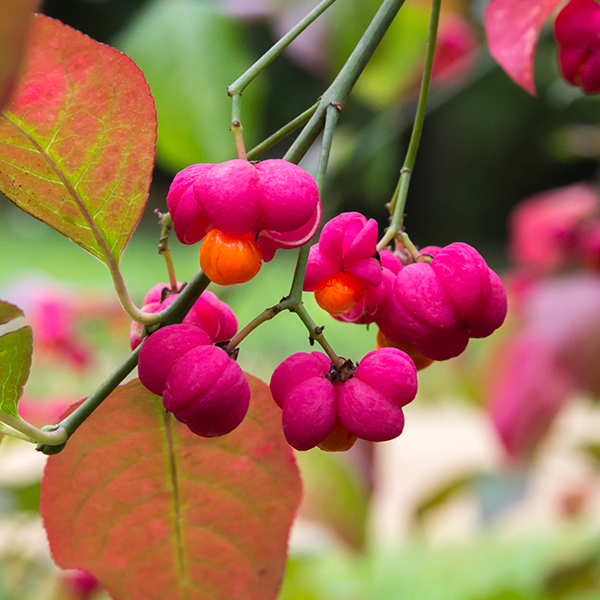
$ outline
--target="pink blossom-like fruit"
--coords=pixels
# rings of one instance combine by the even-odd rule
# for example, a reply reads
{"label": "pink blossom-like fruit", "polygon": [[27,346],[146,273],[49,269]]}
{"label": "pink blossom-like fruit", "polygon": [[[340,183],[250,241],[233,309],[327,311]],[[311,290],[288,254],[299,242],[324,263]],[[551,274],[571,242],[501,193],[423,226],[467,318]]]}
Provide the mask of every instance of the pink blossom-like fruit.
{"label": "pink blossom-like fruit", "polygon": [[[212,292],[205,290],[201,295],[183,321],[184,324],[192,325],[202,328],[209,336],[213,343],[223,342],[232,338],[237,331],[238,325],[237,318],[230,307]],[[151,313],[158,312],[168,307],[177,297],[177,293],[172,293],[168,285],[163,283],[153,286],[144,299],[142,310]],[[140,344],[143,325],[134,321],[130,327],[130,344],[132,351]],[[182,285],[178,283],[178,289],[182,290]]]}
{"label": "pink blossom-like fruit", "polygon": [[417,391],[417,378],[416,369],[412,360],[405,352],[395,348],[381,348],[368,353],[361,361],[356,370],[353,377],[338,387],[338,412],[340,420],[346,429],[358,437],[370,441],[387,441],[400,435],[404,426],[404,417],[402,408],[413,400]]}
{"label": "pink blossom-like fruit", "polygon": [[238,327],[238,321],[233,311],[226,303],[221,300],[211,291],[205,290],[184,319],[183,323],[201,327],[210,337],[213,343],[223,342],[231,339],[236,334]]}
{"label": "pink blossom-like fruit", "polygon": [[162,397],[165,409],[173,414],[176,419],[187,425],[192,432],[204,437],[220,436],[230,432],[240,424],[248,410],[250,395],[249,385],[240,367],[224,349],[212,345],[208,333],[193,325],[182,324],[163,327],[149,337],[142,346],[139,357],[138,370],[140,380],[148,390]]}
{"label": "pink blossom-like fruit", "polygon": [[[381,265],[376,256],[377,234],[377,222],[373,219],[368,219],[356,211],[338,215],[324,226],[318,244],[311,247],[304,283],[304,291],[315,291],[315,296],[320,306],[332,314],[340,315],[351,310],[362,300],[367,285],[377,287],[381,283],[382,273]],[[352,286],[348,293],[341,293],[338,281],[340,274],[351,278]]]}
{"label": "pink blossom-like fruit", "polygon": [[353,309],[340,315],[335,315],[336,320],[360,324],[369,324],[374,322],[385,313],[389,294],[394,281],[395,277],[402,267],[402,263],[398,257],[389,251],[384,250],[380,252],[381,270],[381,282],[379,286],[367,285],[363,297]]}
{"label": "pink blossom-like fruit", "polygon": [[203,437],[213,437],[227,434],[237,427],[243,420],[248,410],[250,397],[250,388],[241,368],[222,348],[210,345],[200,345],[186,353],[175,362],[167,377],[163,391],[163,402],[166,410],[172,412],[177,419],[187,425],[191,431]]}
{"label": "pink blossom-like fruit", "polygon": [[190,351],[198,346],[209,346],[213,343],[205,331],[193,325],[180,324],[163,327],[148,337],[141,349],[139,357],[138,370],[139,379],[148,390],[157,395],[162,396],[166,380],[176,361]]}
{"label": "pink blossom-like fruit", "polygon": [[476,250],[464,243],[454,243],[440,250],[433,249],[433,258],[430,264],[426,262],[413,263],[400,270],[395,279],[384,316],[376,321],[386,338],[398,343],[411,343],[426,357],[436,360],[445,360],[458,355],[464,351],[470,337],[487,337],[503,323],[507,309],[506,293],[500,279],[488,266]]}
{"label": "pink blossom-like fruit", "polygon": [[[183,243],[194,243],[213,229],[218,229],[228,235],[236,236],[251,234],[256,236],[265,261],[271,261],[277,248],[295,248],[305,244],[313,237],[320,223],[321,209],[317,186],[313,178],[298,166],[280,159],[267,160],[254,164],[244,160],[237,159],[218,164],[192,165],[178,174],[171,186],[167,200],[169,207],[174,206],[172,217],[178,237]],[[191,196],[196,200],[197,210],[192,203]]]}
{"label": "pink blossom-like fruit", "polygon": [[456,86],[462,82],[472,69],[475,63],[478,44],[473,26],[463,18],[454,13],[447,12],[441,16],[436,43],[435,55],[432,70],[432,83],[444,86]]}
{"label": "pink blossom-like fruit", "polygon": [[565,79],[571,84],[582,88],[585,93],[592,94],[600,92],[600,37],[598,33],[600,29],[600,5],[593,0],[570,0],[558,15],[555,21],[555,37],[560,47],[558,58],[561,71]]}
{"label": "pink blossom-like fruit", "polygon": [[192,165],[177,173],[171,184],[167,197],[167,203],[176,236],[182,244],[193,244],[199,241],[211,230],[212,226],[196,201],[194,194],[194,181],[208,171],[214,165],[201,163]]}
{"label": "pink blossom-like fruit", "polygon": [[587,240],[583,239],[590,224],[597,222],[597,216],[600,209],[600,196],[595,186],[587,183],[580,183],[542,192],[526,199],[517,205],[509,217],[509,252],[513,260],[533,273],[540,274],[548,274],[565,268],[578,260],[580,254],[587,255]]}
{"label": "pink blossom-like fruit", "polygon": [[[345,440],[352,436],[371,441],[383,441],[393,439],[401,433],[404,423],[402,407],[414,399],[417,389],[416,370],[412,361],[406,353],[394,348],[382,348],[367,354],[350,377],[344,382],[335,378],[330,359],[322,353],[297,353],[284,360],[274,371],[270,385],[274,400],[283,409],[282,416],[283,430],[289,444],[298,450],[308,450],[327,440],[336,426],[341,430]],[[325,448],[329,450],[348,449],[351,444]]]}

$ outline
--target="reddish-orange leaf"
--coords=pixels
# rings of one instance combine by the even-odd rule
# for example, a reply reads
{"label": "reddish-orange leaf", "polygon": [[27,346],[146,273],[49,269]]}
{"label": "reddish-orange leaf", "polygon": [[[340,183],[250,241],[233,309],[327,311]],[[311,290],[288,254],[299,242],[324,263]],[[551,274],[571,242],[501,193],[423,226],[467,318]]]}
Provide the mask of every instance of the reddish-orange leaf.
{"label": "reddish-orange leaf", "polygon": [[252,392],[251,408],[243,424],[228,436],[203,440],[195,435],[163,410],[161,399],[147,391],[137,380],[116,390],[79,429],[61,453],[49,458],[43,480],[41,508],[53,556],[61,568],[82,568],[92,573],[115,598],[122,600],[275,600],[280,586],[286,562],[288,533],[301,495],[300,481],[293,455],[281,432],[280,413],[271,397],[268,386],[252,376],[247,376]]}
{"label": "reddish-orange leaf", "polygon": [[25,41],[30,17],[30,3],[24,0],[3,0],[0,4],[0,111],[5,107],[17,85],[19,70],[25,45]]}
{"label": "reddish-orange leaf", "polygon": [[19,207],[62,233],[104,262],[118,261],[141,217],[147,198],[155,156],[156,118],[154,103],[142,73],[130,59],[113,48],[97,42],[60,22],[41,15],[33,17],[20,83],[10,103],[0,116],[0,191]]}
{"label": "reddish-orange leaf", "polygon": [[537,42],[544,23],[553,11],[563,0],[491,0],[486,9],[484,21],[488,45],[491,54],[510,77],[519,85],[531,94],[535,96],[534,71],[534,55]]}

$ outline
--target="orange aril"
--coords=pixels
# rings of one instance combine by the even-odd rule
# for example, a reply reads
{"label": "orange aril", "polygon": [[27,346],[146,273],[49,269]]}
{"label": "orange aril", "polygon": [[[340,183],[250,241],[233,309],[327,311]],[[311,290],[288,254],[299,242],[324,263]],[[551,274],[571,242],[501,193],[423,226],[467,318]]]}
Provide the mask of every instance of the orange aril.
{"label": "orange aril", "polygon": [[259,271],[262,265],[262,252],[251,233],[238,236],[229,235],[217,229],[213,229],[206,235],[200,248],[200,265],[202,270],[211,281],[223,286],[243,283],[253,278]]}
{"label": "orange aril", "polygon": [[376,340],[376,349],[387,347],[396,348],[408,354],[413,361],[418,372],[419,371],[431,365],[435,361],[425,356],[410,343],[405,343],[403,344],[394,342],[388,338],[378,329]]}
{"label": "orange aril", "polygon": [[344,452],[350,450],[358,438],[350,433],[341,423],[338,418],[336,421],[332,429],[325,439],[317,445],[321,450],[329,452]]}
{"label": "orange aril", "polygon": [[361,279],[349,273],[339,272],[315,287],[315,299],[319,306],[333,316],[341,315],[353,309],[363,297],[366,289],[366,283]]}

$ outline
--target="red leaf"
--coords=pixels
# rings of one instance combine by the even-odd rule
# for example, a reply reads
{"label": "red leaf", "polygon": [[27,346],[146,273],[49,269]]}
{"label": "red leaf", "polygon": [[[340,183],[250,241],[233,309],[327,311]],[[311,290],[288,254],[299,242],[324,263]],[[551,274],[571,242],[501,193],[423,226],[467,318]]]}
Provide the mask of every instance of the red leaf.
{"label": "red leaf", "polygon": [[142,73],[128,57],[57,21],[37,14],[33,19],[21,82],[10,104],[0,117],[0,190],[16,205],[68,237],[105,263],[118,261],[140,219],[147,199],[154,161],[156,137],[156,115],[153,101]]}
{"label": "red leaf", "polygon": [[228,436],[203,440],[164,411],[161,400],[149,392],[136,380],[116,390],[70,440],[63,452],[49,458],[43,479],[41,508],[53,556],[61,568],[81,568],[93,574],[118,600],[275,600],[282,580],[286,559],[288,534],[302,491],[294,457],[281,432],[280,412],[271,397],[268,386],[252,376],[247,376],[252,392],[251,408],[243,424]]}
{"label": "red leaf", "polygon": [[553,11],[563,0],[492,0],[488,5],[485,13],[484,22],[490,52],[499,64],[512,79],[532,95],[536,94],[533,74],[534,66],[534,55],[536,44],[545,21]]}
{"label": "red leaf", "polygon": [[30,17],[30,2],[23,0],[3,0],[0,4],[0,111],[5,107],[17,85],[19,69],[25,47],[25,43]]}

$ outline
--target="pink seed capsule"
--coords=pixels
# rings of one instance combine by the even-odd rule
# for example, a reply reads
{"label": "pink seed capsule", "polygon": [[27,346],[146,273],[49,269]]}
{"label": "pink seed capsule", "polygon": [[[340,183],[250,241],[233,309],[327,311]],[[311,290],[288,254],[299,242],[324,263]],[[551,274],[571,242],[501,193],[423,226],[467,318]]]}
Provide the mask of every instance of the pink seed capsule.
{"label": "pink seed capsule", "polygon": [[321,206],[317,186],[313,178],[297,165],[278,159],[266,160],[255,164],[245,160],[236,159],[217,164],[205,164],[193,165],[180,172],[173,181],[167,199],[176,234],[182,243],[192,243],[198,241],[210,231],[216,229],[230,236],[250,235],[257,240],[265,261],[271,261],[278,248],[296,248],[308,242],[317,231],[321,217]]}
{"label": "pink seed capsule", "polygon": [[250,398],[250,388],[241,368],[223,349],[210,345],[196,347],[185,354],[176,361],[169,373],[163,391],[163,402],[166,410],[172,412],[176,419],[184,423],[195,433],[203,437],[212,437],[224,435],[236,428],[243,420],[248,410]]}
{"label": "pink seed capsule", "polygon": [[212,228],[208,219],[197,203],[194,194],[194,181],[212,168],[213,164],[194,164],[179,172],[175,177],[170,187],[167,197],[167,204],[177,238],[182,243],[187,245],[196,243],[202,239]]}
{"label": "pink seed capsule", "polygon": [[335,393],[333,384],[327,377],[331,367],[331,360],[325,355],[319,352],[296,353],[288,357],[275,369],[270,382],[271,392],[276,403],[283,409],[282,420],[284,434],[289,444],[298,450],[307,450],[317,445],[325,439],[333,427],[336,419]]}
{"label": "pink seed capsule", "polygon": [[151,335],[145,342],[140,352],[138,366],[139,379],[146,388],[153,393],[162,396],[165,383],[170,372],[177,360],[193,349],[199,346],[209,346],[213,343],[206,332],[195,326],[181,324],[163,327]]}
{"label": "pink seed capsule", "polygon": [[445,360],[459,355],[466,347],[470,337],[484,337],[490,334],[503,323],[507,310],[506,293],[500,280],[474,248],[462,243],[455,243],[435,252],[431,263],[423,262],[410,264],[399,271],[392,287],[386,310],[376,321],[384,335],[394,342],[401,344],[412,344],[426,357],[436,360]]}
{"label": "pink seed capsule", "polygon": [[402,432],[404,425],[403,407],[415,398],[417,390],[417,377],[415,365],[407,354],[395,348],[381,348],[371,352],[362,359],[355,372],[353,377],[337,387],[338,411],[341,423],[349,432],[358,437],[370,441],[387,441],[395,438]]}

